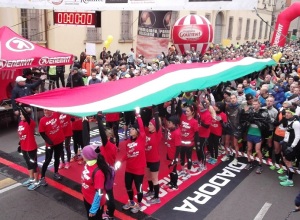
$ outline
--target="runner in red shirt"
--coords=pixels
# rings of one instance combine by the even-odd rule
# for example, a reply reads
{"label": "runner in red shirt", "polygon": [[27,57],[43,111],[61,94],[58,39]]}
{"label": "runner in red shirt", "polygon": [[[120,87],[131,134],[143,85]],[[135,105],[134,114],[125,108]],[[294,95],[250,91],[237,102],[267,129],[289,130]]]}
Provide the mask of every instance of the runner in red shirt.
{"label": "runner in red shirt", "polygon": [[171,192],[178,189],[177,183],[178,179],[177,167],[179,152],[180,154],[181,144],[181,131],[179,126],[180,122],[178,116],[176,115],[172,115],[174,116],[170,116],[167,120],[167,134],[165,144],[167,148],[167,160],[171,161],[171,163],[167,166],[169,166],[170,174],[169,172],[170,178],[170,182],[164,185],[163,184],[163,188],[167,188],[167,191]]}
{"label": "runner in red shirt", "polygon": [[[113,129],[105,129],[103,123],[103,116],[101,112],[98,112],[97,116],[96,117],[99,131],[102,142],[102,147],[100,148],[100,152],[103,157],[104,157],[107,164],[113,167],[116,161],[117,151],[117,146],[115,145],[115,141],[114,134],[112,130]],[[113,187],[111,190],[107,190],[106,192],[107,196],[107,210],[106,215],[107,213],[108,218],[114,219],[115,203],[115,201],[113,191]]]}
{"label": "runner in red shirt", "polygon": [[34,136],[34,132],[36,124],[30,117],[31,112],[27,112],[26,109],[21,106],[20,109],[20,120],[18,128],[18,132],[20,143],[21,150],[29,172],[29,179],[22,183],[23,186],[28,187],[28,190],[33,190],[39,187],[39,172],[37,162],[37,144]]}
{"label": "runner in red shirt", "polygon": [[[143,197],[142,184],[145,172],[146,164],[146,157],[145,153],[146,141],[146,137],[143,122],[140,115],[140,109],[136,107],[137,124],[132,125],[129,132],[130,138],[126,142],[125,147],[126,145],[126,154],[122,160],[122,161],[126,161],[125,176],[125,184],[127,192],[129,199],[128,203],[123,206],[123,210],[129,210],[130,208],[132,213],[137,213],[141,208],[141,202]],[[134,181],[137,192],[137,203],[134,202],[133,197],[134,199],[132,185]],[[115,168],[119,168],[121,162],[117,161],[115,167]]]}
{"label": "runner in red shirt", "polygon": [[218,154],[218,148],[221,142],[221,140],[223,129],[223,125],[227,123],[227,116],[224,112],[225,108],[225,104],[222,102],[217,102],[215,106],[214,107],[216,114],[216,118],[212,120],[212,123],[210,127],[210,136],[208,140],[209,144],[209,149],[211,157],[211,164],[215,164],[217,162]]}
{"label": "runner in red shirt", "polygon": [[[87,212],[88,219],[93,220],[102,219],[103,209],[106,201],[105,180],[108,175],[111,175],[109,167],[104,158],[101,154],[96,153],[96,146],[90,145],[86,145],[82,151],[82,155],[85,162],[86,161],[81,177],[82,181],[82,192],[84,200],[84,204]],[[95,169],[99,169],[96,172]]]}
{"label": "runner in red shirt", "polygon": [[161,142],[162,136],[162,132],[159,119],[157,106],[153,108],[154,114],[154,118],[150,120],[148,127],[148,129],[146,129],[146,158],[147,166],[146,173],[148,182],[149,190],[145,195],[144,193],[144,197],[151,197],[151,199],[146,201],[149,204],[153,204],[160,203],[159,192],[158,174],[160,165],[160,161],[159,148]]}
{"label": "runner in red shirt", "polygon": [[83,163],[82,162],[82,158],[80,156],[80,147],[82,150],[84,146],[83,145],[83,125],[82,118],[76,117],[72,117],[71,120],[72,124],[72,128],[73,136],[72,134],[73,142],[73,146],[75,155],[74,156],[71,160],[72,161],[78,161],[79,164]]}
{"label": "runner in red shirt", "polygon": [[40,179],[41,185],[47,185],[47,183],[45,179],[45,176],[48,166],[52,159],[53,153],[54,151],[54,179],[59,180],[63,179],[59,173],[58,174],[58,169],[61,155],[63,150],[63,143],[65,138],[59,119],[59,114],[46,109],[44,109],[44,115],[45,116],[40,119],[39,127],[39,131],[41,135],[41,137],[45,140],[46,146],[45,160],[42,167],[41,180]]}
{"label": "runner in red shirt", "polygon": [[119,149],[119,135],[118,135],[120,119],[120,113],[108,113],[110,114],[106,114],[106,126],[111,129],[113,130],[116,141],[116,145]]}
{"label": "runner in red shirt", "polygon": [[73,134],[71,120],[71,115],[61,114],[59,116],[60,123],[64,133],[65,139],[65,147],[67,155],[67,163],[65,163],[64,154],[64,149],[62,152],[61,158],[61,162],[59,166],[59,169],[66,168],[64,169],[69,169],[70,166],[71,154],[70,144],[71,138]]}
{"label": "runner in red shirt", "polygon": [[198,105],[198,130],[199,138],[197,143],[196,144],[196,150],[198,162],[199,166],[198,171],[201,172],[206,169],[206,155],[204,151],[204,149],[207,143],[210,133],[210,126],[212,121],[212,117],[210,111],[208,110],[209,106],[209,102],[206,100],[202,100]]}
{"label": "runner in red shirt", "polygon": [[[185,114],[181,114],[180,120],[181,122],[180,126],[181,130],[181,143],[182,141],[181,147],[181,151],[180,153],[182,170],[179,172],[179,176],[183,176],[183,180],[187,180],[191,177],[190,172],[192,165],[192,152],[193,148],[195,145],[195,140],[198,140],[199,136],[198,135],[198,122],[195,118],[197,113],[197,108],[195,104],[191,105],[187,105],[186,108]],[[185,160],[185,156],[187,160],[187,169],[184,169]],[[180,113],[180,110],[176,112]],[[178,104],[178,106],[182,106],[180,105]]]}

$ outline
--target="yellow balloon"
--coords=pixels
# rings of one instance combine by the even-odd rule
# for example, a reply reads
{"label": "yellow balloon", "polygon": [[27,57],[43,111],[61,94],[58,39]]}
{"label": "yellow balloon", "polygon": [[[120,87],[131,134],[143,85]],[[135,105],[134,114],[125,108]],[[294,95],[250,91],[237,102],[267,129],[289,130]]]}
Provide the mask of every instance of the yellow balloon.
{"label": "yellow balloon", "polygon": [[279,53],[273,55],[272,57],[274,61],[279,62],[280,58],[282,57],[282,53],[281,52],[277,52]]}
{"label": "yellow balloon", "polygon": [[107,49],[108,48],[110,44],[109,43],[107,40],[105,42],[104,40],[104,45]]}
{"label": "yellow balloon", "polygon": [[112,35],[108,35],[107,40],[110,44],[113,40],[113,36]]}

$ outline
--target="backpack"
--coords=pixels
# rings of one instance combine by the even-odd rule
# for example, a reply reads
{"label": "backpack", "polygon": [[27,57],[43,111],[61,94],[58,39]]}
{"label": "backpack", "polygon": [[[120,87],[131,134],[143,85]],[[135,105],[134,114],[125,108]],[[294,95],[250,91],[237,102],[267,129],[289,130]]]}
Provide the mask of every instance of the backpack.
{"label": "backpack", "polygon": [[[105,179],[104,188],[106,191],[111,190],[112,190],[114,183],[115,175],[115,171],[113,167],[112,166],[108,166],[110,170],[111,175],[105,176]],[[94,183],[94,177],[97,171],[100,170],[99,167],[96,167],[93,172],[92,175],[92,179]]]}

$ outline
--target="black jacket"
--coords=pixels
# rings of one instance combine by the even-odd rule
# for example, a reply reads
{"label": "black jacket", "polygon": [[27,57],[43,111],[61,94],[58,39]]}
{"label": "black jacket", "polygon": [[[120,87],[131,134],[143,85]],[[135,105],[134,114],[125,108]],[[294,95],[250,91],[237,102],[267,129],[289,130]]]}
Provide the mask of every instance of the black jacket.
{"label": "black jacket", "polygon": [[12,92],[11,100],[13,109],[14,111],[18,110],[15,99],[31,95],[33,94],[32,90],[33,90],[37,87],[42,83],[42,80],[40,78],[39,80],[33,83],[29,84],[26,83],[25,86],[21,86],[17,83],[13,89]]}
{"label": "black jacket", "polygon": [[81,75],[79,74],[81,73],[76,72],[78,73],[73,74],[75,75],[69,74],[67,81],[67,83],[66,87],[70,87],[72,88],[82,86],[84,86],[84,82]]}

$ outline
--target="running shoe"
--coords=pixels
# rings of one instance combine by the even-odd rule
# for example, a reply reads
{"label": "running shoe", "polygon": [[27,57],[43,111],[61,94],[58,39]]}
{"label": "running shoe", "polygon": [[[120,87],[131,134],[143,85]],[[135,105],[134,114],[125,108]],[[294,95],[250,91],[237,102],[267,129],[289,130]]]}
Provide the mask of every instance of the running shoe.
{"label": "running shoe", "polygon": [[130,201],[130,199],[127,204],[123,205],[123,207],[121,207],[125,210],[128,210],[134,207],[136,203],[134,201]]}
{"label": "running shoe", "polygon": [[71,168],[70,167],[70,163],[68,162],[67,161],[64,168],[67,169]]}
{"label": "running shoe", "polygon": [[30,179],[27,179],[24,183],[23,181],[22,186],[27,187],[31,185],[33,182],[34,184],[34,179],[28,178]]}
{"label": "running shoe", "polygon": [[281,168],[277,171],[278,174],[282,174],[286,171],[282,168]]}
{"label": "running shoe", "polygon": [[178,190],[178,186],[172,186],[166,190],[169,192],[177,191]]}
{"label": "running shoe", "polygon": [[214,165],[217,163],[217,159],[213,158],[211,158],[211,164]]}
{"label": "running shoe", "polygon": [[200,163],[198,161],[194,161],[193,160],[192,165],[198,165]]}
{"label": "running shoe", "polygon": [[221,160],[224,162],[229,160],[230,158],[230,156],[228,155],[224,155]]}
{"label": "running shoe", "polygon": [[147,193],[143,194],[143,197],[149,197],[154,196],[154,191],[148,191]]}
{"label": "running shoe", "polygon": [[134,213],[138,213],[141,209],[141,205],[137,203],[134,203],[136,204],[132,207],[131,212]]}
{"label": "running shoe", "polygon": [[253,168],[253,164],[252,163],[248,163],[244,169],[249,170]]}
{"label": "running shoe", "polygon": [[288,180],[288,176],[286,175],[282,176],[279,176],[278,179],[282,181],[284,181]]}
{"label": "running shoe", "polygon": [[180,170],[182,171],[178,172],[178,176],[185,176],[186,175],[186,171],[184,170]]}
{"label": "running shoe", "polygon": [[54,173],[53,177],[55,178],[53,179],[60,180],[62,179],[62,176],[58,173]]}
{"label": "running shoe", "polygon": [[275,165],[271,165],[269,168],[271,169],[269,170],[275,170],[276,168],[276,166]]}
{"label": "running shoe", "polygon": [[150,204],[157,204],[161,203],[161,202],[160,198],[153,198],[155,197],[151,198],[150,200],[147,200],[147,203]]}
{"label": "running shoe", "polygon": [[290,187],[294,186],[293,181],[291,180],[286,179],[288,180],[281,182],[280,181],[280,185],[286,187]]}
{"label": "running shoe", "polygon": [[238,159],[236,158],[234,158],[232,162],[232,163],[235,167],[238,163]]}
{"label": "running shoe", "polygon": [[59,169],[63,169],[65,167],[65,163],[60,163],[59,168]]}
{"label": "running shoe", "polygon": [[41,187],[40,182],[33,182],[27,189],[30,191],[32,191],[36,189],[37,189],[40,185]]}
{"label": "running shoe", "polygon": [[45,179],[45,177],[42,177],[39,181],[39,185],[42,186],[47,186],[48,184]]}
{"label": "running shoe", "polygon": [[258,166],[256,170],[256,174],[261,174],[263,170],[262,166]]}
{"label": "running shoe", "polygon": [[187,174],[182,177],[183,180],[187,180],[191,177],[190,173],[185,173]]}
{"label": "running shoe", "polygon": [[212,164],[212,162],[213,158],[209,158],[207,161],[207,163]]}

